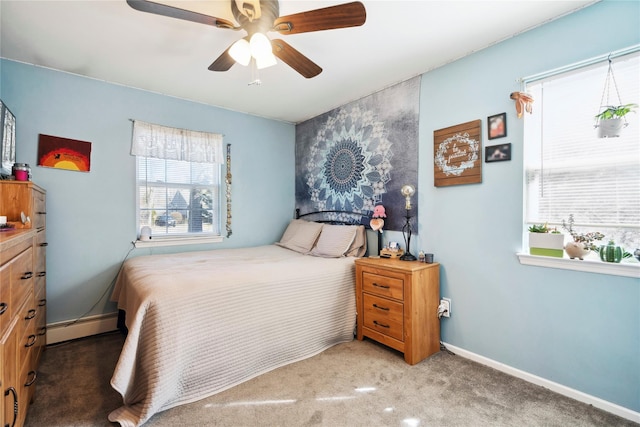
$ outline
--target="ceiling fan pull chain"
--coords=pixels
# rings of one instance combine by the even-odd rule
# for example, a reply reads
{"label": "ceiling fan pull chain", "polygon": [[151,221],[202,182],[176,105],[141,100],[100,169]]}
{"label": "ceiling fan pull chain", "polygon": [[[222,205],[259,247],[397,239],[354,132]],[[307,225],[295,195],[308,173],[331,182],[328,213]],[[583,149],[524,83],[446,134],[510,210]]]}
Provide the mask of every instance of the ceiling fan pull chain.
{"label": "ceiling fan pull chain", "polygon": [[261,82],[255,58],[251,58],[251,81],[247,84],[250,86],[260,86]]}

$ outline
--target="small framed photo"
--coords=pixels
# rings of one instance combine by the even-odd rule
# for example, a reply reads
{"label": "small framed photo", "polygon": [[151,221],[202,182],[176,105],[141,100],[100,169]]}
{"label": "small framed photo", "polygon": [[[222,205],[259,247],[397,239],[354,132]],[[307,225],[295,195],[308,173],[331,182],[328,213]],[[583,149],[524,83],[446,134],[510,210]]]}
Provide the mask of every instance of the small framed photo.
{"label": "small framed photo", "polygon": [[488,117],[488,139],[490,140],[492,139],[506,137],[507,133],[506,112]]}
{"label": "small framed photo", "polygon": [[491,162],[504,161],[511,160],[511,143],[504,144],[485,147],[485,162]]}

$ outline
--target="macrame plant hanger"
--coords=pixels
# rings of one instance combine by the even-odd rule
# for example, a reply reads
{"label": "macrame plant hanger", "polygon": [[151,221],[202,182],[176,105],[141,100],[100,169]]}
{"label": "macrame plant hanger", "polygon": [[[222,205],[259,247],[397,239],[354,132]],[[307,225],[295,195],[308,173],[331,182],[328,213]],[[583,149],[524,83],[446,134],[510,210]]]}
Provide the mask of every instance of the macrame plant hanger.
{"label": "macrame plant hanger", "polygon": [[[599,109],[597,113],[594,127],[597,128],[600,124],[600,113],[609,108],[615,107],[615,105],[609,103],[610,95],[611,83],[613,83],[613,87],[618,101],[617,106],[623,105],[621,99],[615,78],[612,65],[611,55],[609,55],[608,59],[608,69],[606,77],[602,95]],[[622,118],[624,122],[623,127],[629,126],[625,115]],[[604,103],[606,94],[606,103]]]}

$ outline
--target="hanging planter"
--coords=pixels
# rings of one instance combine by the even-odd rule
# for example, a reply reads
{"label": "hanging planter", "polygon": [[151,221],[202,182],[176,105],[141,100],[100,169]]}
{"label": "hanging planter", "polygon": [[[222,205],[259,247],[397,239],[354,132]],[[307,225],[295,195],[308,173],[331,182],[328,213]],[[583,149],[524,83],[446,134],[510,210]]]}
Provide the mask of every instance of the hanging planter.
{"label": "hanging planter", "polygon": [[[622,104],[616,81],[613,72],[611,59],[609,59],[609,64],[601,101],[600,112],[595,117],[596,121],[594,127],[598,129],[598,138],[605,138],[619,137],[623,128],[628,125],[626,115],[631,112],[635,112],[636,104]],[[609,94],[612,83],[616,93],[618,104],[613,106],[609,102]],[[605,98],[606,93],[606,103],[604,102]]]}
{"label": "hanging planter", "polygon": [[596,127],[598,130],[598,138],[620,137],[621,130],[629,124],[624,116],[630,112],[634,111],[637,106],[636,104],[624,104],[626,105],[612,106],[607,106],[606,109],[596,116]]}

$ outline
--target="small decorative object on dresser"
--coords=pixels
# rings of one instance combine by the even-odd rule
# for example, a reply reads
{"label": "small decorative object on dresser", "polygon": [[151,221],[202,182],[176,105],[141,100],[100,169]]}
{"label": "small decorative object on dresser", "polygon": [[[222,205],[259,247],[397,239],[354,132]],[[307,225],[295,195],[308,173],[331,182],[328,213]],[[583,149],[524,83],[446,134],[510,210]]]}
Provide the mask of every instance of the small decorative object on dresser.
{"label": "small decorative object on dresser", "polygon": [[403,234],[405,242],[405,253],[399,257],[404,261],[415,261],[416,257],[410,252],[410,243],[412,234],[411,219],[411,198],[415,193],[415,187],[406,183],[401,189],[401,193],[405,198],[406,222],[402,229]]}
{"label": "small decorative object on dresser", "polygon": [[372,258],[355,259],[356,276],[357,339],[362,340],[366,336],[403,353],[405,361],[413,365],[440,350],[440,325],[437,314],[439,302],[439,263],[404,262],[396,259]]}

